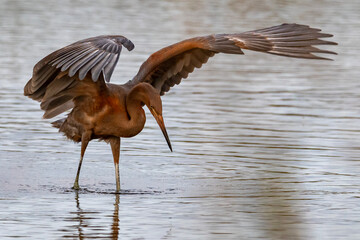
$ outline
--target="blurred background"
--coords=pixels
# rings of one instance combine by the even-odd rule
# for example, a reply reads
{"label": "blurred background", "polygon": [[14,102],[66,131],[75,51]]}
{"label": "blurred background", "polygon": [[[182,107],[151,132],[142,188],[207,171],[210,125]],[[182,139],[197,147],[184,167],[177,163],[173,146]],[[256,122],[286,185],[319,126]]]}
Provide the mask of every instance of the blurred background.
{"label": "blurred background", "polygon": [[[360,2],[331,0],[305,1],[259,0],[133,1],[44,1],[0,0],[0,238],[43,239],[75,238],[150,239],[359,239],[360,190],[360,102],[360,46]],[[186,38],[217,33],[234,33],[277,25],[283,23],[295,23],[306,24],[335,35],[330,39],[340,44],[325,48],[340,54],[331,61],[323,61],[294,59],[246,51],[244,56],[218,55],[163,97],[164,118],[174,151],[170,153],[155,120],[149,115],[144,131],[134,138],[122,140],[120,161],[122,188],[127,194],[113,195],[115,184],[114,170],[110,146],[102,142],[92,141],[87,150],[80,179],[81,192],[76,193],[71,190],[80,154],[80,146],[67,140],[49,124],[54,120],[44,120],[38,103],[23,96],[23,86],[31,77],[33,66],[42,58],[53,51],[83,38],[106,34],[121,34],[132,40],[136,48],[130,53],[124,48],[112,78],[112,83],[124,83],[135,75],[140,65],[154,51]]]}

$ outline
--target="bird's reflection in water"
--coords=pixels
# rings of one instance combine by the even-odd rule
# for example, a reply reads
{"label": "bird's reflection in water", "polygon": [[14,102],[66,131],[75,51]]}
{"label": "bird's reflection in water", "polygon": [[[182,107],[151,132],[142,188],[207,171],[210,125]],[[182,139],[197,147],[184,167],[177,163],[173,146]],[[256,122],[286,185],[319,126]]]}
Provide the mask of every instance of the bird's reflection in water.
{"label": "bird's reflection in water", "polygon": [[78,220],[79,224],[77,225],[78,237],[79,239],[83,239],[83,228],[85,224],[84,223],[84,215],[83,211],[80,206],[79,196],[78,191],[76,191],[75,196],[76,206],[77,210],[76,215],[77,215],[76,220]]}
{"label": "bird's reflection in water", "polygon": [[119,210],[120,196],[119,194],[115,194],[115,198],[114,211],[113,215],[112,232],[112,239],[118,239],[119,231],[120,227],[119,222]]}
{"label": "bird's reflection in water", "polygon": [[[78,191],[76,191],[75,194],[76,211],[69,212],[71,217],[66,220],[77,224],[71,224],[65,232],[70,232],[62,237],[65,238],[75,238],[80,239],[93,238],[97,238],[118,239],[120,227],[119,214],[120,194],[115,194],[115,198],[114,209],[112,216],[112,221],[111,228],[107,228],[107,223],[103,223],[103,226],[94,226],[89,220],[96,219],[95,216],[101,212],[95,211],[87,211],[82,209],[80,205],[80,200]],[[74,228],[76,229],[76,233],[74,232]],[[107,230],[110,229],[110,232]]]}

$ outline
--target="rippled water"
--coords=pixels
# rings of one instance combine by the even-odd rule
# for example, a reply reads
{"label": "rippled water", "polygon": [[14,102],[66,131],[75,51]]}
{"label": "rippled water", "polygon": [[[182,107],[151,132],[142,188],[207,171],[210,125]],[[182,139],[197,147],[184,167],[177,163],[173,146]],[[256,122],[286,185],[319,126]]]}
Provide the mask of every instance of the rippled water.
{"label": "rippled water", "polygon": [[[12,1],[0,0],[0,71],[1,77],[0,102],[0,238],[40,239],[85,238],[142,239],[360,239],[360,187],[360,81],[359,41],[360,35],[360,3],[356,1],[172,1],[105,1],[101,3],[85,1]],[[163,97],[164,116],[174,151],[170,153],[155,120],[149,115],[144,131],[132,139],[123,139],[121,149],[121,175],[123,194],[114,196],[115,180],[110,147],[102,142],[91,142],[86,153],[80,181],[83,190],[78,193],[71,190],[79,158],[80,147],[67,140],[49,125],[52,120],[43,120],[39,104],[21,95],[23,86],[31,76],[33,65],[46,54],[79,39],[104,34],[122,34],[131,39],[137,47],[130,53],[124,50],[111,82],[122,83],[131,78],[148,55],[162,47],[188,37],[216,33],[245,31],[279,24],[284,22],[294,22],[308,24],[334,34],[339,45],[328,48],[339,53],[332,62],[290,59],[246,51],[245,56],[218,55]]]}

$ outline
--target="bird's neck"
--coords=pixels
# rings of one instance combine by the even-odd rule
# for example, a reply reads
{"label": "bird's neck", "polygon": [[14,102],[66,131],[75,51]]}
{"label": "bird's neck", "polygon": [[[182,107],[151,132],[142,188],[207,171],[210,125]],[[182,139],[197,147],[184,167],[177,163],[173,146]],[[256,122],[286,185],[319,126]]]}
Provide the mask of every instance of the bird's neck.
{"label": "bird's neck", "polygon": [[134,136],[141,132],[144,127],[146,119],[145,112],[143,108],[143,98],[142,100],[140,96],[132,91],[128,94],[128,95],[126,99],[126,105],[128,116],[127,128],[130,132],[129,135]]}

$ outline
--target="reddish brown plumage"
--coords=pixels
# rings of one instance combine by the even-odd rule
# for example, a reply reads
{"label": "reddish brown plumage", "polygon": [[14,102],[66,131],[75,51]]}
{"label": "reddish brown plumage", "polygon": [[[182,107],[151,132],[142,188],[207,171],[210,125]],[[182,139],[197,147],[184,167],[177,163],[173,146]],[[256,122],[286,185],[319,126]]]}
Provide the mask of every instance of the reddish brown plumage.
{"label": "reddish brown plumage", "polygon": [[136,76],[130,81],[122,85],[117,85],[108,83],[119,57],[123,45],[130,51],[135,47],[131,41],[122,36],[109,35],[95,37],[79,41],[56,51],[44,58],[35,65],[32,77],[24,88],[24,95],[41,102],[41,108],[45,111],[44,118],[51,118],[71,109],[71,111],[66,118],[55,121],[53,125],[75,142],[81,142],[81,157],[74,188],[79,189],[78,181],[83,155],[90,140],[96,138],[104,140],[110,144],[112,149],[116,171],[116,189],[120,192],[120,185],[118,165],[119,160],[120,138],[136,136],[143,128],[145,123],[145,114],[142,107],[146,105],[157,121],[171,149],[171,147],[162,118],[162,105],[160,97],[185,78],[196,68],[199,68],[217,53],[238,54],[244,54],[242,49],[257,51],[290,57],[316,59],[327,59],[316,55],[312,53],[335,54],[334,52],[318,49],[313,45],[333,45],[337,43],[320,39],[333,36],[329,34],[320,33],[320,30],[297,24],[284,24],[278,26],[236,34],[218,34],[188,39],[164,48],[153,54],[142,64]]}

